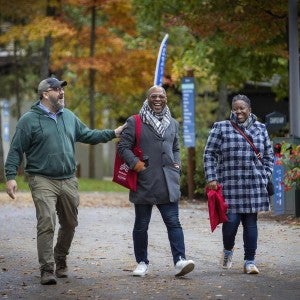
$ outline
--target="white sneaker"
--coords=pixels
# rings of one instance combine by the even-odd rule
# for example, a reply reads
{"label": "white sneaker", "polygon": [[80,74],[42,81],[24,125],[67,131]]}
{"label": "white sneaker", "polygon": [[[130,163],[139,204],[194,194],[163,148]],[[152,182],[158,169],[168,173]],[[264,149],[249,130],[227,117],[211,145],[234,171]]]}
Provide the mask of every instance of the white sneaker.
{"label": "white sneaker", "polygon": [[148,273],[149,265],[144,262],[140,262],[137,266],[133,272],[133,276],[138,276],[143,277]]}
{"label": "white sneaker", "polygon": [[180,258],[180,260],[176,263],[175,268],[176,272],[175,276],[180,277],[178,276],[183,276],[187,274],[193,270],[195,266],[194,262],[192,260],[188,260]]}
{"label": "white sneaker", "polygon": [[244,273],[249,274],[259,274],[259,270],[258,269],[253,261],[246,261],[244,265]]}

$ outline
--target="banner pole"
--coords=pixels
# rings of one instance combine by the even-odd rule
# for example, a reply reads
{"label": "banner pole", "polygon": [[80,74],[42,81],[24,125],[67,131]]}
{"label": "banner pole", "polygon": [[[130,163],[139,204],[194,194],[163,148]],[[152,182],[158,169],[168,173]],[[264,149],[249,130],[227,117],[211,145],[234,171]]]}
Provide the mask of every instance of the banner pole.
{"label": "banner pole", "polygon": [[164,73],[165,64],[166,60],[167,48],[168,34],[166,34],[161,43],[160,48],[158,54],[156,65],[154,80],[154,85],[162,86]]}

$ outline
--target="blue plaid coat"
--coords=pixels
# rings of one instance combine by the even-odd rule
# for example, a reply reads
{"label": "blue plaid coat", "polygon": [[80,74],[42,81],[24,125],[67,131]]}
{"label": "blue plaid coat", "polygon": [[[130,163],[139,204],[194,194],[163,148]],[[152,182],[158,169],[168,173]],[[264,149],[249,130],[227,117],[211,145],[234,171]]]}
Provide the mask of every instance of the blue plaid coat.
{"label": "blue plaid coat", "polygon": [[254,123],[247,129],[241,127],[247,136],[251,138],[255,146],[262,155],[262,162],[257,158],[253,149],[245,139],[231,124],[229,120],[214,123],[208,138],[204,153],[204,163],[205,175],[207,182],[217,180],[222,186],[224,197],[228,203],[228,212],[233,213],[255,213],[261,211],[269,211],[269,197],[266,188],[269,176],[273,173],[274,156],[273,151],[265,125],[257,121],[253,114]]}

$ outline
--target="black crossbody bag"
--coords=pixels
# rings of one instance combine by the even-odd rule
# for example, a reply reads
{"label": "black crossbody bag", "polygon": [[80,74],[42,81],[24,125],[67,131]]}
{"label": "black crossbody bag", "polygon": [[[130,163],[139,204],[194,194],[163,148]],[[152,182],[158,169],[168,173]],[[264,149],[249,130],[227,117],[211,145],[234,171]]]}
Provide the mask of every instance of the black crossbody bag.
{"label": "black crossbody bag", "polygon": [[[261,162],[262,160],[261,155],[260,153],[253,143],[249,138],[234,122],[230,121],[232,125],[246,140],[249,143],[253,149],[257,157]],[[269,196],[273,196],[275,191],[274,190],[274,186],[272,181],[269,177],[268,179],[267,188],[268,194]]]}

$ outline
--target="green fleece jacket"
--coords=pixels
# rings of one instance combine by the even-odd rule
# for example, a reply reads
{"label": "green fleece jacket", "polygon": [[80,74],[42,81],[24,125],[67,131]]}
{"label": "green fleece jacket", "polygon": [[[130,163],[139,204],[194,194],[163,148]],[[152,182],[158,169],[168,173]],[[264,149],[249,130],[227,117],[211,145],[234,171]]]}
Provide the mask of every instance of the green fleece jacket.
{"label": "green fleece jacket", "polygon": [[17,123],[16,131],[13,137],[5,165],[6,180],[15,179],[19,167],[22,161],[24,152],[26,157],[26,163],[25,172],[32,175],[39,175],[55,179],[64,179],[72,177],[76,172],[75,149],[75,143],[80,142],[90,144],[104,143],[109,141],[116,137],[114,130],[91,130],[76,117],[74,113],[65,108],[57,117],[56,121],[48,116],[46,112],[39,107],[37,102],[31,108],[31,110],[24,114]]}

